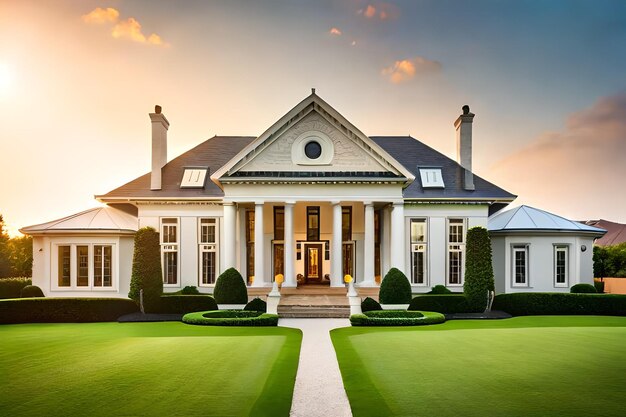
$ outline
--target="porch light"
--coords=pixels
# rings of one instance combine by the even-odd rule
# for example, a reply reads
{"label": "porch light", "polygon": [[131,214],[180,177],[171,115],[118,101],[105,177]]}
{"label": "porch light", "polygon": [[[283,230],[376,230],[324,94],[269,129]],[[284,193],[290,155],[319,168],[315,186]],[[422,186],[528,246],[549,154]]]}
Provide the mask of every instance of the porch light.
{"label": "porch light", "polygon": [[282,284],[284,280],[284,278],[283,274],[277,274],[274,279],[277,284]]}
{"label": "porch light", "polygon": [[349,283],[353,281],[353,277],[351,275],[347,274],[344,277],[344,281],[345,283]]}

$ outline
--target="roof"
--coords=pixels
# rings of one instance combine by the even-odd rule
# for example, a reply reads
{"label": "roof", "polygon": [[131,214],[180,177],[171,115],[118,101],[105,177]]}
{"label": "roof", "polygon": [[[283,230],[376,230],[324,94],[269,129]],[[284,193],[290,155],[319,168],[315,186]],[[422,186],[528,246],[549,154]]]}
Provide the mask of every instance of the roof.
{"label": "roof", "polygon": [[593,220],[585,221],[584,223],[590,226],[598,227],[606,230],[607,232],[603,237],[598,239],[595,243],[598,245],[603,246],[617,245],[626,242],[626,224],[618,223],[609,221],[607,220],[601,219],[599,220]]}
{"label": "roof", "polygon": [[601,236],[607,232],[603,229],[572,221],[562,217],[530,206],[524,205],[493,215],[488,220],[488,230],[493,233],[504,232],[575,232],[583,234],[591,234]]}
{"label": "roof", "polygon": [[74,232],[104,233],[133,234],[138,230],[138,221],[137,217],[122,210],[110,206],[94,208],[75,214],[60,219],[37,225],[30,226],[20,229],[21,233],[30,235],[63,233]]}

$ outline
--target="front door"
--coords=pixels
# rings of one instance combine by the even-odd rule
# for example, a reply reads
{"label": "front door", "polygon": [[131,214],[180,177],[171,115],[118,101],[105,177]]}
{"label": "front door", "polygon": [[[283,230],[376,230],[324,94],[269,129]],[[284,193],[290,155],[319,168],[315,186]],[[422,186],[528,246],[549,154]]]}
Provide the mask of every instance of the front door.
{"label": "front door", "polygon": [[322,256],[323,256],[321,244],[306,244],[305,247],[305,277],[306,283],[321,283],[323,278],[322,273]]}

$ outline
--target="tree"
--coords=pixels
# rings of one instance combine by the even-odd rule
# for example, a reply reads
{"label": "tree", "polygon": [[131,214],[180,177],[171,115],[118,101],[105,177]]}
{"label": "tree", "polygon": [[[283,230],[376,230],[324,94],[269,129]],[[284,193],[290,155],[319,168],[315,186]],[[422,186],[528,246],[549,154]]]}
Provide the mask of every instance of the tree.
{"label": "tree", "polygon": [[469,308],[473,311],[481,312],[486,309],[488,300],[487,299],[488,293],[495,290],[494,277],[492,261],[492,251],[490,238],[487,229],[480,227],[473,227],[468,230],[466,242],[466,251],[465,274],[464,291]]}
{"label": "tree", "polygon": [[11,269],[11,276],[18,277],[32,277],[33,249],[32,236],[21,236],[19,237],[15,237],[10,239],[8,244]]}
{"label": "tree", "polygon": [[593,263],[594,277],[600,278],[602,281],[604,277],[611,276],[607,273],[608,271],[608,253],[606,248],[601,246],[593,246]]}
{"label": "tree", "polygon": [[5,225],[4,220],[2,215],[0,213],[0,278],[7,277],[11,276],[11,264],[10,259],[9,236],[5,230]]}
{"label": "tree", "polygon": [[134,250],[132,270],[129,297],[138,303],[140,298],[140,290],[143,290],[143,295],[144,307],[146,312],[155,312],[159,309],[160,301],[160,297],[163,291],[163,282],[160,255],[160,243],[158,231],[150,227],[145,227],[138,230],[135,235],[134,242]]}

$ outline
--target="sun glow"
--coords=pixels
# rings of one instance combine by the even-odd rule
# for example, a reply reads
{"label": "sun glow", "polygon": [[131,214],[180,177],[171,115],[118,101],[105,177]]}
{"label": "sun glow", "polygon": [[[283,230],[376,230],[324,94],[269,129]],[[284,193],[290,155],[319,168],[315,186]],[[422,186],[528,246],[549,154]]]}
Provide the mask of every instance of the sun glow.
{"label": "sun glow", "polygon": [[0,97],[7,96],[12,89],[14,85],[15,80],[15,76],[13,70],[7,64],[0,62]]}

